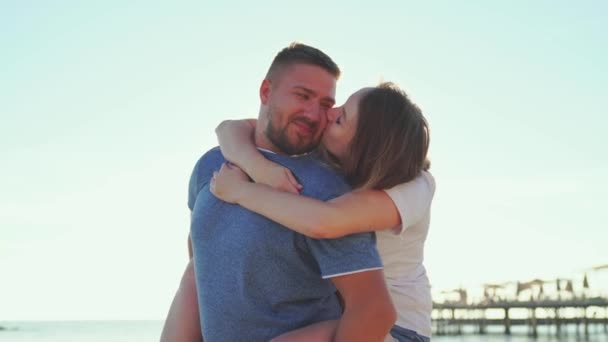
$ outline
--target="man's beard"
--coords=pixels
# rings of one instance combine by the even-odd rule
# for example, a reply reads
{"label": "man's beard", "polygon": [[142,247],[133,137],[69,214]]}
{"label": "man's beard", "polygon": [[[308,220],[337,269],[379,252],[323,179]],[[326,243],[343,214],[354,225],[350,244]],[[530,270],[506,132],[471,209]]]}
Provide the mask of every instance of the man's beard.
{"label": "man's beard", "polygon": [[301,139],[298,138],[298,142],[294,143],[290,142],[287,131],[290,123],[294,120],[300,120],[310,125],[313,132],[317,130],[316,124],[312,123],[307,118],[295,118],[287,123],[284,127],[280,128],[274,126],[273,121],[273,114],[277,112],[271,110],[268,115],[268,123],[265,130],[265,134],[272,144],[276,146],[280,151],[288,155],[296,155],[306,153],[312,151],[319,143],[318,139],[316,140],[312,140],[308,143],[300,143]]}

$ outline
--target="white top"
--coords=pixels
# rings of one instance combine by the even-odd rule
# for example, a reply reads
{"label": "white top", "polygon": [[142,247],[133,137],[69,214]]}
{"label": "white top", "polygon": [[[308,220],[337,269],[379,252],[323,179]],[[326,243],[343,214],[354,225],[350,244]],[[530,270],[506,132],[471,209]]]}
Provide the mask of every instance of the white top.
{"label": "white top", "polygon": [[435,181],[431,174],[423,171],[418,177],[407,183],[400,184],[384,191],[390,196],[401,216],[402,225],[389,230],[376,232],[377,240],[377,247],[384,264],[384,271],[390,295],[398,313],[396,324],[401,327],[412,330],[423,336],[431,338],[431,322],[432,302],[430,290],[430,285],[423,262],[424,256],[424,244],[428,234],[430,219],[430,207],[435,191]]}

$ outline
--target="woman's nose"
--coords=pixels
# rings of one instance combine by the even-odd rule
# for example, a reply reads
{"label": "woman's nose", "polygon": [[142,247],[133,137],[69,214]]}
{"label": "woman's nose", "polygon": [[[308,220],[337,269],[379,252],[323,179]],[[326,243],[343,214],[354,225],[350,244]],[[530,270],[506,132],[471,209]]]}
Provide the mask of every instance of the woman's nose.
{"label": "woman's nose", "polygon": [[334,122],[338,115],[337,116],[338,112],[339,114],[338,107],[334,107],[334,108],[328,110],[327,117],[329,122]]}

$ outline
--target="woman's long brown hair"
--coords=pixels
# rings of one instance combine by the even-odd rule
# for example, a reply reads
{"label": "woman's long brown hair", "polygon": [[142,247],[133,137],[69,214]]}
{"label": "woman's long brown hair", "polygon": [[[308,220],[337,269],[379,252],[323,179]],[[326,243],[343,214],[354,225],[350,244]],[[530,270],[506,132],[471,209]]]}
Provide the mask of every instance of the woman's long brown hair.
{"label": "woman's long brown hair", "polygon": [[[405,92],[392,83],[385,82],[365,93],[360,100],[358,107],[359,116],[355,134],[349,146],[347,155],[340,167],[350,185],[354,188],[384,189],[413,180],[423,170],[427,170],[431,167],[427,157],[430,140],[428,124],[420,109],[413,103],[409,99]],[[322,150],[322,155],[327,156],[334,165],[336,160]]]}

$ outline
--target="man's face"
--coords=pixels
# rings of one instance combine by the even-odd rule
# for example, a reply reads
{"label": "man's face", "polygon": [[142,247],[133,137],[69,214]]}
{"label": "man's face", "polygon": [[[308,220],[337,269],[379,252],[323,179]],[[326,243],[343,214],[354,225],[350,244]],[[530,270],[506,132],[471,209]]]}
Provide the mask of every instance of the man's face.
{"label": "man's face", "polygon": [[334,105],[336,78],[325,70],[317,66],[302,64],[295,64],[278,71],[270,82],[264,81],[267,85],[267,97],[264,99],[264,82],[261,89],[263,103],[266,108],[267,124],[264,133],[271,143],[284,153],[290,155],[300,154],[311,151],[318,145],[327,124],[327,112]]}

